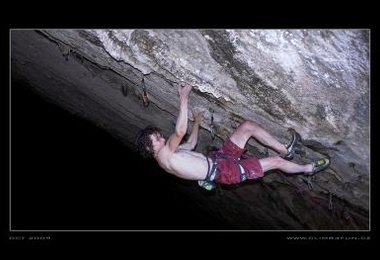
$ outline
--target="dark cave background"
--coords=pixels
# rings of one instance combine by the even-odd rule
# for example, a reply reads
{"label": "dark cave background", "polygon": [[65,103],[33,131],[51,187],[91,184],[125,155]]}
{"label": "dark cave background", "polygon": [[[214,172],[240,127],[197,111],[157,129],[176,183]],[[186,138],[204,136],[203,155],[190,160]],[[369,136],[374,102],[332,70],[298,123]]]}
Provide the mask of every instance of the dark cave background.
{"label": "dark cave background", "polygon": [[25,84],[12,80],[11,89],[11,203],[12,229],[19,230],[208,230],[231,229],[228,223],[222,223],[199,208],[196,204],[183,194],[171,188],[170,185],[194,185],[188,181],[180,180],[162,171],[154,162],[146,161],[138,154],[125,146],[118,140],[92,123],[57,106],[45,99]]}

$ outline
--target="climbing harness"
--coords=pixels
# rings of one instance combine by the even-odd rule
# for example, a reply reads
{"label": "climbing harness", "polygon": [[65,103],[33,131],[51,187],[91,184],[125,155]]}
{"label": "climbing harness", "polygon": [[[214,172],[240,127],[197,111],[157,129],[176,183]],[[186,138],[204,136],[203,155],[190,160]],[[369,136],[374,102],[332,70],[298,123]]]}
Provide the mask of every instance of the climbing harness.
{"label": "climbing harness", "polygon": [[240,179],[242,183],[244,181],[248,178],[245,170],[240,163],[238,164],[240,171]]}
{"label": "climbing harness", "polygon": [[222,152],[219,151],[215,153],[214,157],[216,160],[217,161],[221,159],[225,159],[232,160],[238,168],[240,172],[240,181],[244,181],[248,178],[246,172],[244,168],[240,163],[240,158],[236,158],[228,155]]}
{"label": "climbing harness", "polygon": [[210,158],[212,161],[212,165],[210,170],[210,164],[207,156],[206,159],[208,166],[208,170],[206,178],[204,180],[200,180],[198,181],[198,185],[205,189],[210,191],[211,190],[215,189],[216,187],[215,183],[212,181],[215,179],[216,175],[217,167],[217,163],[215,159]]}
{"label": "climbing harness", "polygon": [[202,180],[198,181],[198,185],[208,190],[212,190],[216,187],[215,183],[212,181],[214,180],[216,176],[218,160],[225,159],[232,160],[238,168],[240,173],[240,181],[242,182],[248,179],[247,173],[245,169],[240,163],[240,158],[238,158],[232,157],[222,152],[219,151],[214,154],[213,158],[209,158],[213,161],[211,171],[210,168],[209,162],[207,159],[208,165],[208,173],[205,179],[206,180]]}

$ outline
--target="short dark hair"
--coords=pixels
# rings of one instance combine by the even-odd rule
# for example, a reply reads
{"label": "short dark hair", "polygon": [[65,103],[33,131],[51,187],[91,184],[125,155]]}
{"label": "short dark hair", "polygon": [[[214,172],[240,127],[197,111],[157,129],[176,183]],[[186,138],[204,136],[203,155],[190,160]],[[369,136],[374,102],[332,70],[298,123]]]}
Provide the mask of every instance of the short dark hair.
{"label": "short dark hair", "polygon": [[152,141],[150,137],[151,135],[157,133],[161,133],[161,129],[157,127],[151,126],[150,125],[144,128],[145,129],[140,130],[137,136],[136,143],[138,152],[145,158],[150,159],[152,159],[154,154],[152,143]]}

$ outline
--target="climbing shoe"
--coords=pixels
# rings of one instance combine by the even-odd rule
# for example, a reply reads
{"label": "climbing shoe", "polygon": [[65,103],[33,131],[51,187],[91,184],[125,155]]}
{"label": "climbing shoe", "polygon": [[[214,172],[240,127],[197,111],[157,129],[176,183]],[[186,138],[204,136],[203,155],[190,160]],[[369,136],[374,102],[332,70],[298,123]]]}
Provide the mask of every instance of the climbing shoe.
{"label": "climbing shoe", "polygon": [[312,162],[312,172],[308,173],[305,174],[307,175],[312,175],[325,169],[329,167],[330,163],[330,159],[326,157],[327,158],[323,158],[316,161]]}
{"label": "climbing shoe", "polygon": [[292,128],[288,130],[290,131],[292,136],[290,141],[286,146],[287,151],[288,151],[283,158],[287,160],[292,160],[294,156],[295,152],[295,149],[297,144],[301,139],[300,135],[293,129]]}

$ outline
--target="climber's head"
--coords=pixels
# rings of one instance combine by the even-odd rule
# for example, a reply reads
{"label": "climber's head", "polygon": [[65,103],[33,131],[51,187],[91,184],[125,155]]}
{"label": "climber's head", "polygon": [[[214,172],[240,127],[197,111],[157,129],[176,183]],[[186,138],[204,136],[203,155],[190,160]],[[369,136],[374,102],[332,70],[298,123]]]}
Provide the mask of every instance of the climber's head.
{"label": "climber's head", "polygon": [[141,155],[145,158],[154,158],[155,154],[157,154],[160,149],[165,146],[166,141],[163,137],[161,133],[161,129],[151,126],[147,126],[147,127],[140,131],[136,140],[137,148]]}

